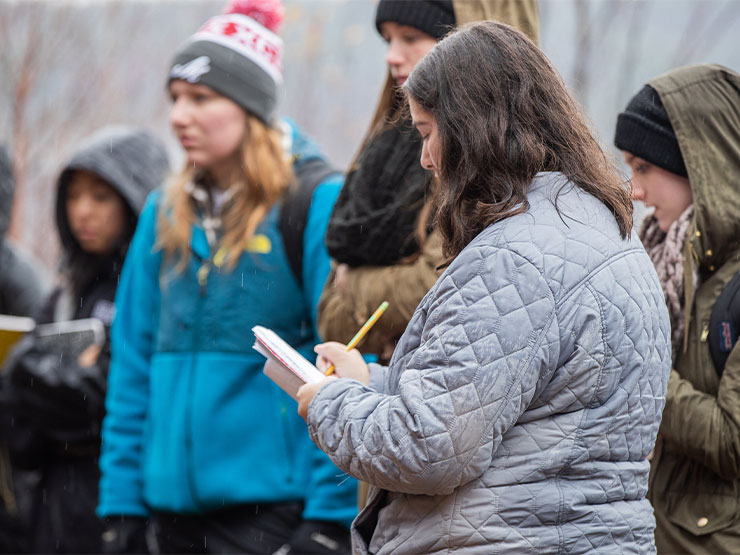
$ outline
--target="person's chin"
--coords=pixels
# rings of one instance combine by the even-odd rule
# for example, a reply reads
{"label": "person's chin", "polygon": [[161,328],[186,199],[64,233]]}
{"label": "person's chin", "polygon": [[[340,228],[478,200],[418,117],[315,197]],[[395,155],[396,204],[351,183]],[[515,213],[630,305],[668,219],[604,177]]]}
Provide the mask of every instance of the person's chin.
{"label": "person's chin", "polygon": [[87,253],[91,255],[101,255],[104,251],[96,241],[89,241],[85,242],[77,241],[80,243],[80,247]]}
{"label": "person's chin", "polygon": [[658,222],[658,226],[660,230],[666,233],[667,233],[670,227],[672,222],[667,222],[659,218],[656,218]]}
{"label": "person's chin", "polygon": [[204,160],[201,156],[195,155],[188,153],[187,160],[188,165],[197,169],[202,169],[206,168],[206,164],[204,164]]}

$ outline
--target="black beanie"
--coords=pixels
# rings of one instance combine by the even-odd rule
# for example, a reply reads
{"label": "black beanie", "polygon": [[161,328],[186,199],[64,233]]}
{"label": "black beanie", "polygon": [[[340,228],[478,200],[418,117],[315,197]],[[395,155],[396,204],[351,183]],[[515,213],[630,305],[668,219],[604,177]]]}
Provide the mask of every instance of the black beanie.
{"label": "black beanie", "polygon": [[618,115],[615,137],[615,145],[621,150],[626,151],[672,173],[687,177],[687,172],[677,139],[667,113],[657,92],[652,86],[645,85],[640,92],[631,99],[625,111]]}
{"label": "black beanie", "polygon": [[380,0],[376,12],[376,27],[380,33],[380,26],[383,22],[390,21],[415,28],[429,35],[438,40],[444,36],[455,26],[456,22],[452,0]]}

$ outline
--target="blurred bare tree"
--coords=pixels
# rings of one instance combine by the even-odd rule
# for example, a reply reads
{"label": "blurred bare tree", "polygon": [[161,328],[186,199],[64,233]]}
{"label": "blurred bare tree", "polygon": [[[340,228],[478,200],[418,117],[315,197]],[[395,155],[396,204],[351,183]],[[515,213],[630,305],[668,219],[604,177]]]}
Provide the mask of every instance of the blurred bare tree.
{"label": "blurred bare tree", "polygon": [[554,63],[590,118],[606,149],[616,154],[612,141],[616,117],[631,97],[649,79],[678,66],[706,62],[723,64],[740,71],[740,51],[737,47],[737,39],[740,35],[740,2],[733,0],[540,0],[542,47]]}
{"label": "blurred bare tree", "polygon": [[[168,65],[174,52],[207,18],[223,10],[226,0],[182,0],[82,2],[78,0],[20,1],[0,0],[0,138],[12,151],[17,185],[10,236],[33,252],[48,266],[52,266],[58,253],[54,217],[55,179],[64,161],[71,155],[80,140],[104,125],[119,123],[148,127],[168,142],[175,165],[181,154],[168,129],[168,100],[165,90]],[[362,18],[362,28],[369,29],[374,6],[371,2],[324,0],[319,2],[287,1],[283,34],[286,44],[285,64],[287,113],[319,138],[341,168],[365,127],[381,79],[374,74],[382,72],[382,56],[373,54],[371,48],[382,49],[381,41],[369,32],[370,47],[344,35],[336,19],[350,20],[350,26],[358,27],[353,18]],[[369,64],[375,73],[355,61],[369,52],[374,64]],[[343,129],[331,129],[325,116],[331,111],[333,124]],[[349,50],[335,41],[350,43]],[[377,87],[366,85],[377,81]]]}
{"label": "blurred bare tree", "polygon": [[151,43],[131,39],[140,23],[151,15],[153,4],[128,5],[118,2],[86,6],[85,17],[81,17],[81,7],[72,3],[23,2],[4,5],[0,13],[0,36],[13,38],[3,41],[0,59],[0,74],[4,76],[0,90],[5,109],[0,112],[0,129],[4,130],[2,138],[12,149],[17,186],[11,235],[22,243],[31,245],[36,254],[48,264],[56,257],[57,245],[50,238],[55,237],[53,183],[63,160],[69,156],[79,141],[96,128],[112,123],[149,124],[157,112],[164,112],[162,95],[141,94],[143,84],[155,72],[162,87],[163,63],[152,63],[148,55],[151,50]]}

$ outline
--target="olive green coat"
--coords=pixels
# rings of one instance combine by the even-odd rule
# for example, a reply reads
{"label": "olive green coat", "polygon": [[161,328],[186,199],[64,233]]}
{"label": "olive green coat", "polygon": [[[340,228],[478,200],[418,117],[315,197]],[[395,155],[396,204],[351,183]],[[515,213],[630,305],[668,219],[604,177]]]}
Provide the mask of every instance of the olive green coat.
{"label": "olive green coat", "polygon": [[[648,497],[653,504],[657,521],[656,542],[659,553],[740,553],[740,342],[736,345],[728,360],[721,379],[713,365],[707,340],[710,315],[716,299],[724,287],[740,268],[740,75],[720,66],[704,65],[677,69],[648,83],[657,90],[671,120],[686,165],[694,199],[694,217],[684,249],[686,303],[684,347],[675,359],[668,387],[667,400],[652,464]],[[692,282],[690,264],[696,265],[699,277],[696,285]]]}

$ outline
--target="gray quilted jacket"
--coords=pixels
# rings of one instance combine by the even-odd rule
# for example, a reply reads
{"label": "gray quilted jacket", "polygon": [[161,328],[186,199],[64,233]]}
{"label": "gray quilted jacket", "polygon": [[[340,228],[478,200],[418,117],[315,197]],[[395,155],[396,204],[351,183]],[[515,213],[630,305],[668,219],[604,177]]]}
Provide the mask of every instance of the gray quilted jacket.
{"label": "gray quilted jacket", "polygon": [[652,450],[661,418],[670,366],[670,329],[664,297],[653,266],[635,234],[629,241],[621,240],[615,220],[604,205],[555,174],[539,174],[531,186],[529,211],[489,226],[459,254],[420,303],[387,368],[372,367],[370,388],[351,380],[334,380],[320,390],[309,406],[308,423],[313,440],[346,472],[373,485],[367,505],[352,526],[355,553],[514,553],[654,553],[654,515],[646,496],[649,468],[646,456]]}

